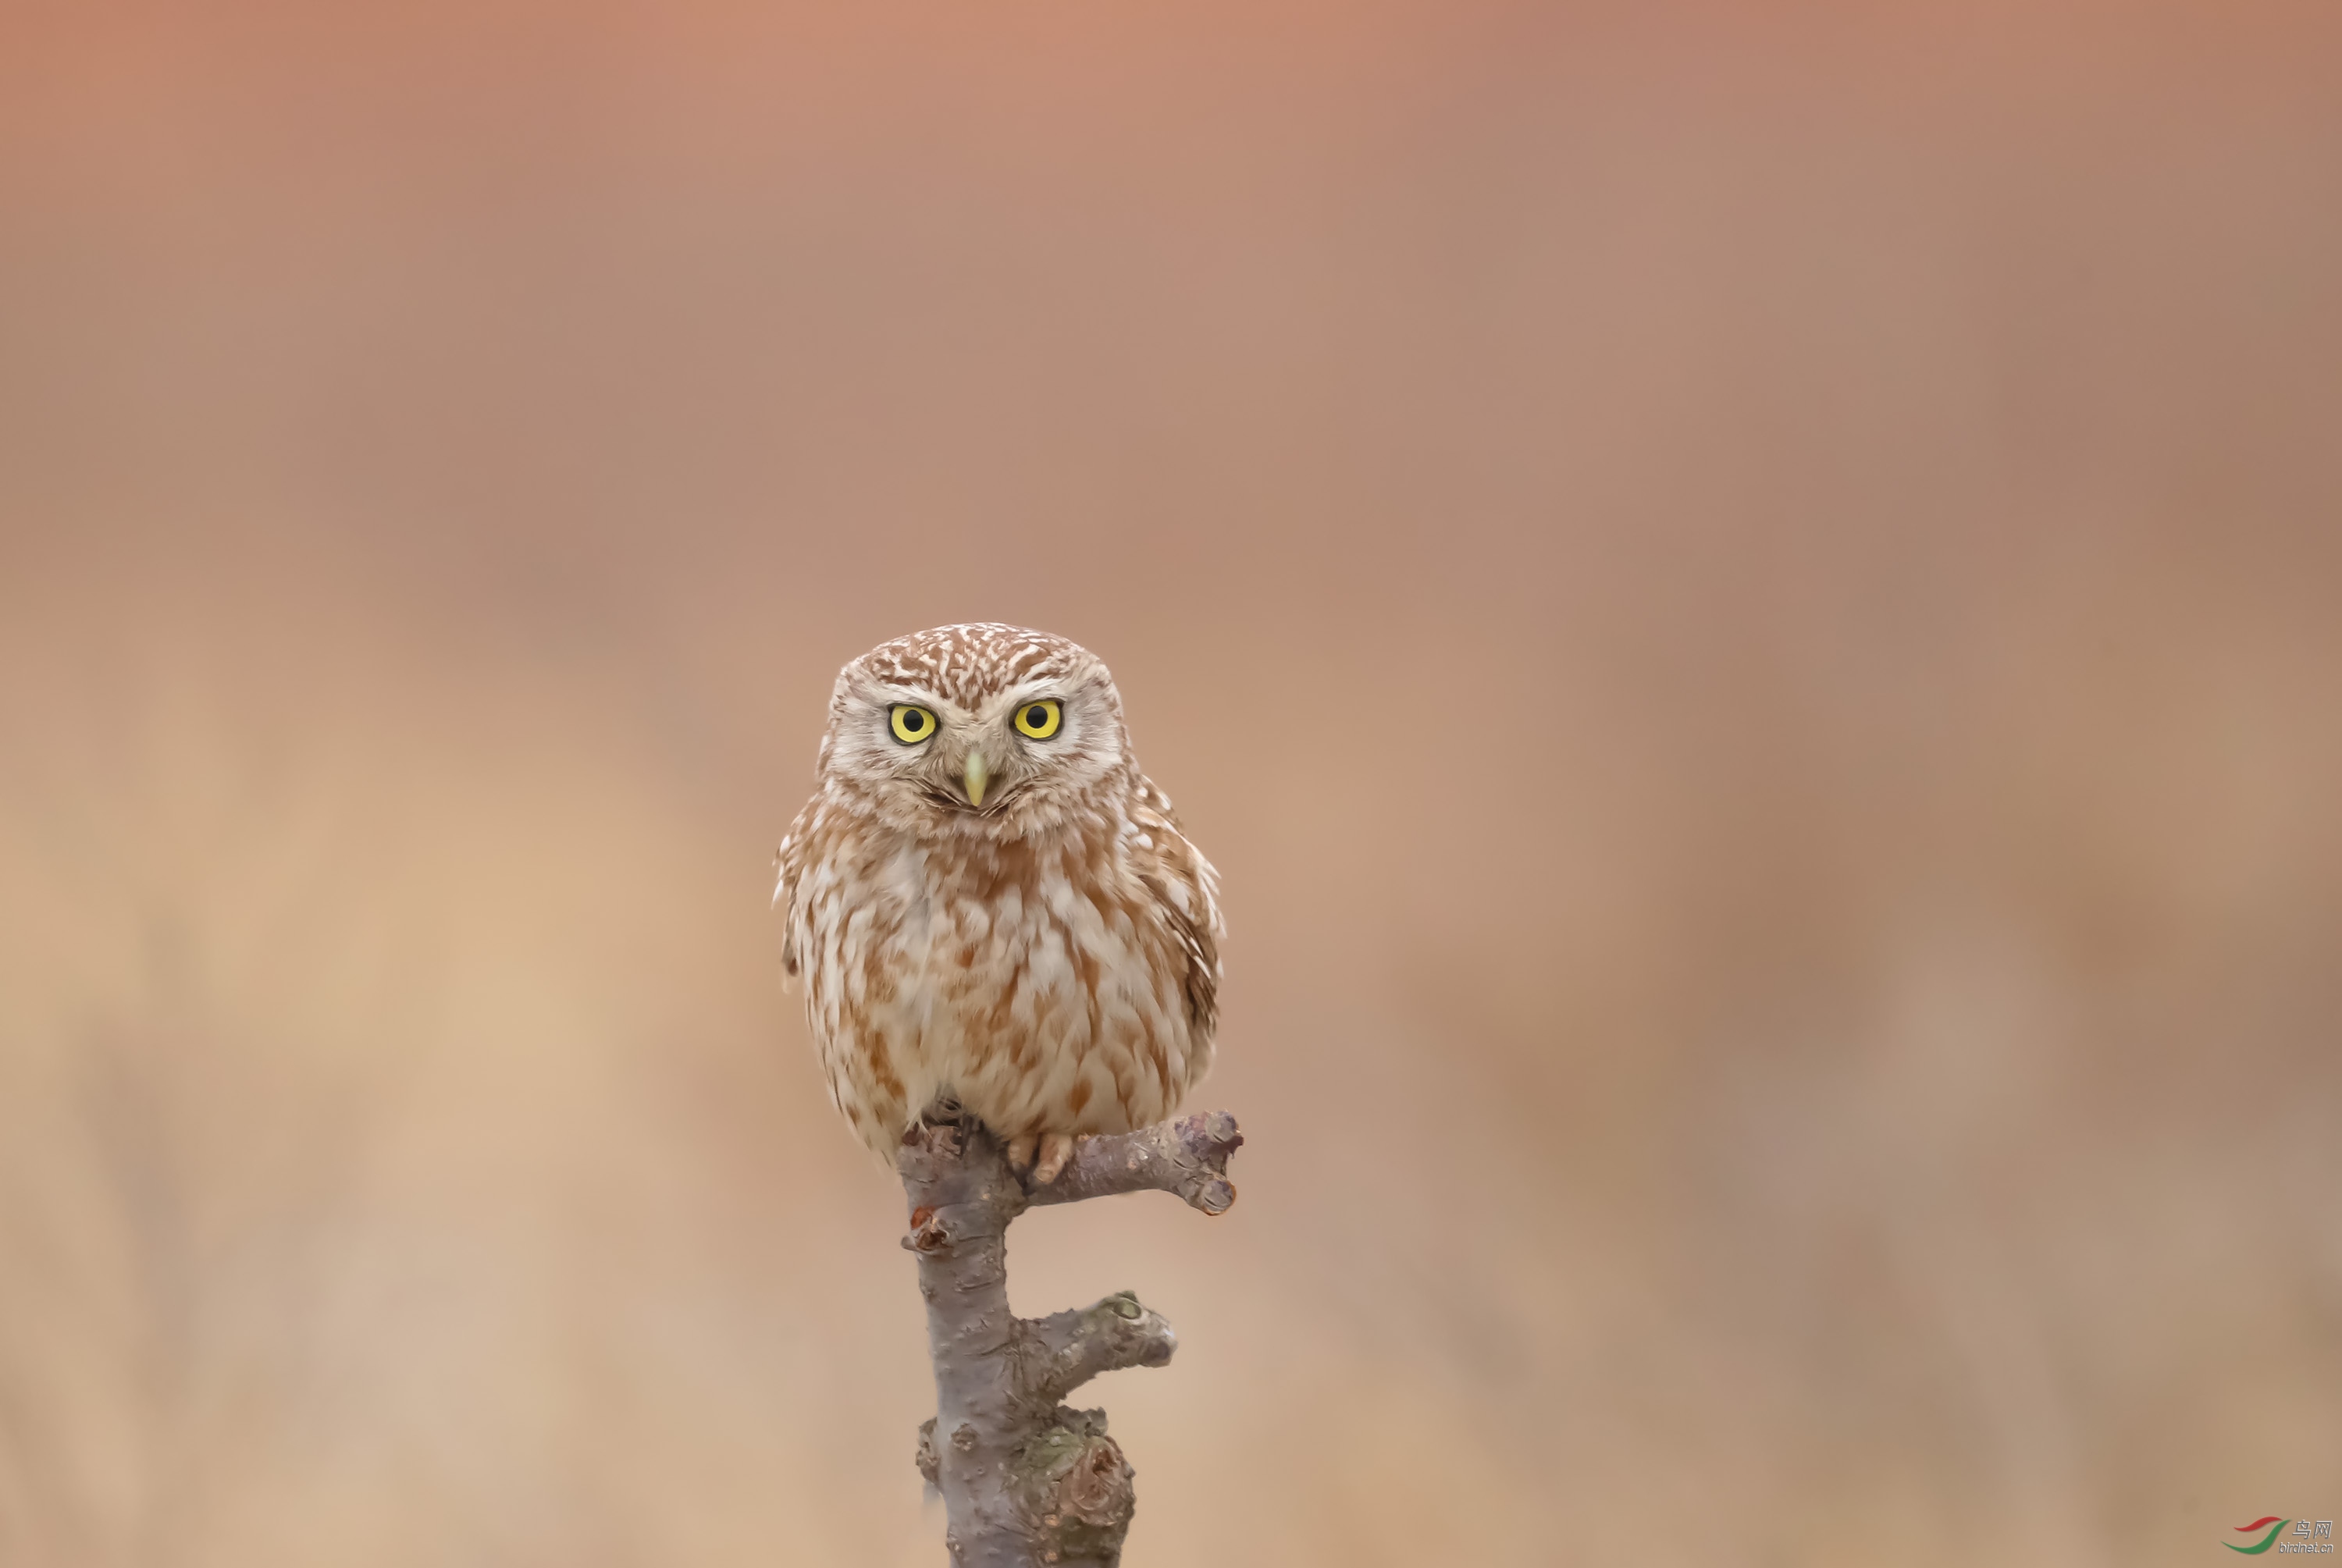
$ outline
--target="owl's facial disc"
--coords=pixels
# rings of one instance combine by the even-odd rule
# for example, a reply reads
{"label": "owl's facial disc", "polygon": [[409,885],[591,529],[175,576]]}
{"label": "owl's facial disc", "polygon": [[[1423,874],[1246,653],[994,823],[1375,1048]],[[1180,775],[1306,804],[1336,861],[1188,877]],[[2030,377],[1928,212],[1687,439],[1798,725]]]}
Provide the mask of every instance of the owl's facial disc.
{"label": "owl's facial disc", "polygon": [[929,831],[1031,832],[1081,808],[1129,761],[1118,696],[1103,665],[1080,651],[1011,674],[980,659],[970,669],[961,640],[938,634],[936,650],[897,654],[891,644],[841,671],[824,764],[827,774],[901,814],[896,821]]}

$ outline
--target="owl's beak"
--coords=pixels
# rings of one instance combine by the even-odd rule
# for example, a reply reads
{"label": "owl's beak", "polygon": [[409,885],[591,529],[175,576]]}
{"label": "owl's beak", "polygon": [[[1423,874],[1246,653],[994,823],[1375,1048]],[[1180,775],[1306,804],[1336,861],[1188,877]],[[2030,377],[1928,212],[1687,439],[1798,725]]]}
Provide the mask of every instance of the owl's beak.
{"label": "owl's beak", "polygon": [[985,794],[989,776],[986,764],[981,751],[972,750],[966,757],[963,775],[967,796],[972,806],[980,807]]}

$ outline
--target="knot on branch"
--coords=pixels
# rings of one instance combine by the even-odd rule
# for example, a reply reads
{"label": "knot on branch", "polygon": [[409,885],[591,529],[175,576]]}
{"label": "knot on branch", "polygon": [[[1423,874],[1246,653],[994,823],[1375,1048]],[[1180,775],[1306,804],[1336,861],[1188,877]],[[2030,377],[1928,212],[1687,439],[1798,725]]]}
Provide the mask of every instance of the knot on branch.
{"label": "knot on branch", "polygon": [[915,1209],[910,1217],[910,1232],[902,1239],[905,1249],[923,1253],[936,1252],[949,1244],[950,1232],[936,1206],[928,1205]]}
{"label": "knot on branch", "polygon": [[915,1461],[916,1468],[929,1487],[940,1487],[940,1456],[935,1443],[936,1417],[930,1417],[920,1425]]}
{"label": "knot on branch", "polygon": [[1134,1471],[1106,1431],[1104,1413],[1058,1408],[1055,1423],[1019,1453],[1010,1487],[1017,1512],[1023,1515],[1036,1556],[1044,1563],[1115,1561],[1135,1510]]}

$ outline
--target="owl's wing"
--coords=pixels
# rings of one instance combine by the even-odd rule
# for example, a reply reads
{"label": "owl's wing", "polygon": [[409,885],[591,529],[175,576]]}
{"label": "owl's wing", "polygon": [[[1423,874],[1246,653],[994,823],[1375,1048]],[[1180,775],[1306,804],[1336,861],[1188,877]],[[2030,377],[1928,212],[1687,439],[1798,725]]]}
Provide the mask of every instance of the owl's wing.
{"label": "owl's wing", "polygon": [[1140,836],[1134,860],[1164,919],[1181,942],[1186,959],[1185,993],[1191,1024],[1200,1036],[1208,1039],[1216,1025],[1216,993],[1221,978],[1219,945],[1226,934],[1219,904],[1217,873],[1183,833],[1169,798],[1151,780],[1141,778],[1131,817]]}
{"label": "owl's wing", "polygon": [[776,884],[772,904],[782,913],[785,923],[782,949],[784,974],[792,988],[801,975],[803,962],[799,936],[804,922],[799,918],[798,894],[809,855],[808,842],[816,826],[818,799],[803,807],[779,844],[776,854]]}

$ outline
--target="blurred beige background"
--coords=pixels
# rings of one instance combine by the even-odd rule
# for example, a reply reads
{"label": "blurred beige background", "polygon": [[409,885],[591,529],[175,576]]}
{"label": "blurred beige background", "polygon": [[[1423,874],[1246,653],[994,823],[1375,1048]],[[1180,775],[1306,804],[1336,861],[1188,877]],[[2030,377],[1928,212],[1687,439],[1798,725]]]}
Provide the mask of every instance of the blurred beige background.
{"label": "blurred beige background", "polygon": [[2198,1563],[2246,1519],[2342,1513],[2342,26],[2329,5],[1629,6],[894,4],[807,14],[711,4],[95,6],[32,0],[0,15],[0,1563],[15,1568],[938,1563],[910,1455],[932,1393],[896,1192],[832,1117],[778,972],[767,864],[801,799],[836,666],[886,635],[949,619],[1005,618],[1076,635],[1116,669],[1142,756],[1225,873],[1232,934],[1222,1067],[1202,1097],[1244,1118],[1243,1203],[1223,1223],[1136,1198],[1020,1224],[1013,1285],[1030,1312],[1134,1286],[1179,1326],[1177,1363],[1096,1386],[1142,1477],[1132,1565]]}

